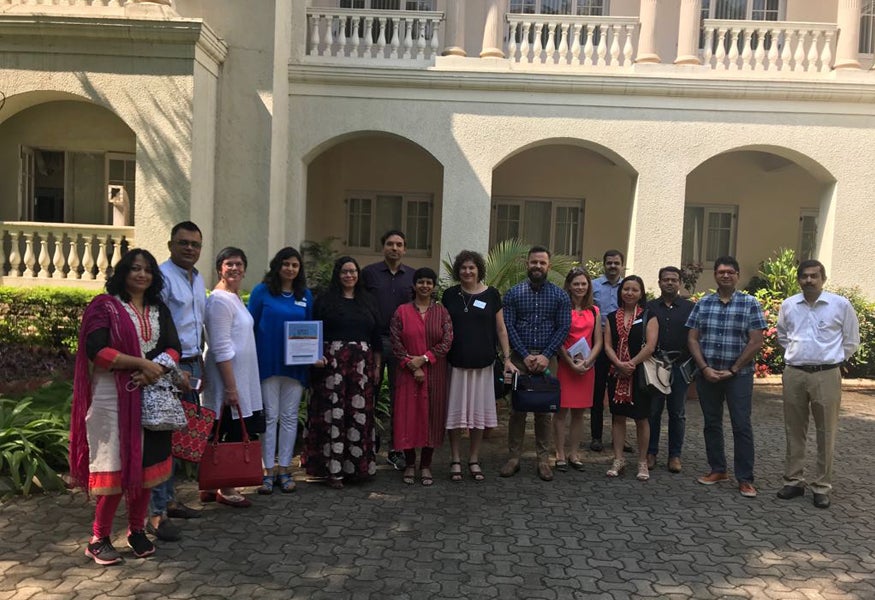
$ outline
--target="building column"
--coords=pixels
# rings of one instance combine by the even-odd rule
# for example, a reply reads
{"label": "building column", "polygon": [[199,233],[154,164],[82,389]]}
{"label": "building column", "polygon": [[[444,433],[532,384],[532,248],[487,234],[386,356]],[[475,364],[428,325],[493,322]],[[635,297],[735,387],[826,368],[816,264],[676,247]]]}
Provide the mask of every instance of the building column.
{"label": "building column", "polygon": [[641,0],[640,5],[640,28],[636,63],[658,63],[662,61],[656,51],[655,34],[656,22],[659,0]]}
{"label": "building column", "polygon": [[[440,237],[440,242],[436,257],[442,260],[447,257],[454,258],[459,251],[466,249],[479,252],[485,256],[489,250],[489,238],[491,211],[492,179],[493,172],[492,167],[488,162],[471,154],[471,148],[464,144],[462,148],[450,155],[442,162],[444,169]],[[470,156],[475,156],[477,160],[471,161]]]}
{"label": "building column", "polygon": [[861,15],[861,0],[838,0],[837,21],[839,31],[834,69],[860,69],[861,65],[858,59]]}
{"label": "building column", "polygon": [[442,52],[443,56],[451,55],[454,56],[466,56],[466,52],[464,48],[465,40],[465,8],[463,0],[447,0],[446,23],[445,33],[446,31],[445,47]]}
{"label": "building column", "polygon": [[487,0],[488,3],[486,16],[484,24],[482,48],[480,55],[481,58],[505,58],[505,54],[502,47],[505,16],[507,9],[507,0]]}
{"label": "building column", "polygon": [[700,27],[701,0],[681,0],[681,4],[679,21],[678,44],[678,52],[675,64],[684,64],[697,65],[701,64],[698,54],[698,43]]}

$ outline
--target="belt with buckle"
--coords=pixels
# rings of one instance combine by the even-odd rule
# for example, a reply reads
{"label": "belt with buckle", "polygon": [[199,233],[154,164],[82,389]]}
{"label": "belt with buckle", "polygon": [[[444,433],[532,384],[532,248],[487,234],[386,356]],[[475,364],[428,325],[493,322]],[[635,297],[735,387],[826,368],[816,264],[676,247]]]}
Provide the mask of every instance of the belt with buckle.
{"label": "belt with buckle", "polygon": [[202,359],[201,355],[196,355],[191,357],[184,357],[180,359],[179,364],[190,364],[199,363]]}
{"label": "belt with buckle", "polygon": [[787,365],[795,369],[798,369],[808,373],[820,372],[834,369],[839,367],[839,364],[825,364],[821,365]]}

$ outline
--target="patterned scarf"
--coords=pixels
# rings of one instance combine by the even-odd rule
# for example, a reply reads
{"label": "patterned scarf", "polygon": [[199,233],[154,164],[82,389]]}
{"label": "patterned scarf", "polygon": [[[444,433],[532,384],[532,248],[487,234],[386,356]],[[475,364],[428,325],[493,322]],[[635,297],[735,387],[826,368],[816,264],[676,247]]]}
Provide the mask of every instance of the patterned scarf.
{"label": "patterned scarf", "polygon": [[[109,329],[109,346],[125,354],[136,356],[141,356],[139,339],[135,326],[119,301],[111,295],[103,294],[96,297],[87,307],[83,317],[75,363],[73,402],[70,429],[70,463],[71,475],[75,484],[88,490],[90,476],[89,455],[85,418],[92,401],[92,381],[86,343],[88,335],[99,329]],[[141,397],[139,387],[132,392],[126,387],[131,378],[132,371],[114,371],[118,400],[119,443],[121,458],[122,489],[133,491],[142,487],[142,450]]]}
{"label": "patterned scarf", "polygon": [[[627,330],[625,323],[625,311],[622,307],[617,310],[616,315],[616,323],[618,334],[616,342],[616,355],[620,362],[626,362],[631,360],[629,345],[629,334],[633,324],[639,315],[643,312],[642,308],[636,306],[635,313]],[[629,376],[622,375],[612,364],[611,372],[616,379],[616,387],[614,401],[617,404],[633,404],[634,372]]]}

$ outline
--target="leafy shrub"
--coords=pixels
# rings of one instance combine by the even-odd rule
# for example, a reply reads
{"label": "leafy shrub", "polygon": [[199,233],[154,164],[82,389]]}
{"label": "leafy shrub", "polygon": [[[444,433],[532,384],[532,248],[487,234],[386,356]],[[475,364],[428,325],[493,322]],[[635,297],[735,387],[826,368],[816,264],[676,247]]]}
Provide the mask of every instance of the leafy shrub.
{"label": "leafy shrub", "polygon": [[98,291],[67,288],[55,288],[41,287],[20,289],[0,285],[0,337],[5,343],[33,345],[74,351],[76,347],[80,322],[85,308]]}
{"label": "leafy shrub", "polygon": [[60,489],[63,485],[56,471],[67,463],[70,399],[66,401],[65,406],[54,410],[35,410],[29,397],[22,400],[0,399],[0,478],[6,478],[12,485],[12,490],[25,495],[29,494],[35,479],[41,489],[46,491]]}

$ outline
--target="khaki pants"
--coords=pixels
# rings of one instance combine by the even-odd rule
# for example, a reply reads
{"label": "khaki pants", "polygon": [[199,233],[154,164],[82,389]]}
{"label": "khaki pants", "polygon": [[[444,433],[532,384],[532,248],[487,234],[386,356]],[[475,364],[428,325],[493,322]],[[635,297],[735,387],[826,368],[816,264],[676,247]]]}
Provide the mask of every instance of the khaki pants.
{"label": "khaki pants", "polygon": [[[534,426],[537,460],[542,463],[549,463],[549,450],[551,441],[552,423],[552,413],[534,413]],[[511,409],[508,424],[508,442],[509,458],[518,460],[522,453],[527,417],[528,413],[515,411]],[[512,363],[523,373],[529,373],[521,357],[514,352],[511,356]],[[549,363],[549,370],[555,377],[558,363],[554,356]]]}
{"label": "khaki pants", "polygon": [[808,483],[814,493],[827,494],[831,491],[832,472],[835,441],[841,398],[841,376],[839,368],[811,373],[788,366],[783,372],[783,402],[786,437],[786,453],[783,485],[805,486],[804,473],[805,451],[810,412],[813,417],[816,429],[817,459],[815,477]]}

